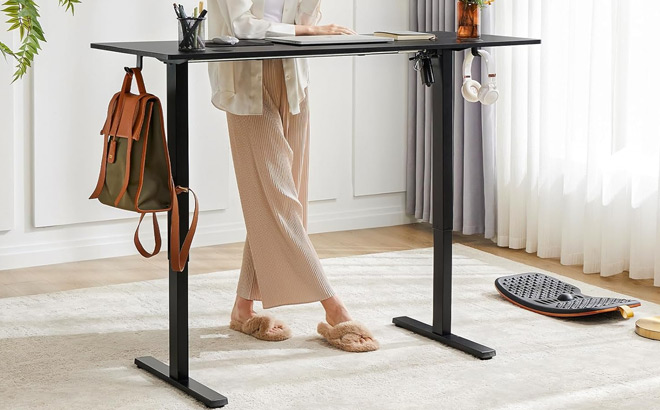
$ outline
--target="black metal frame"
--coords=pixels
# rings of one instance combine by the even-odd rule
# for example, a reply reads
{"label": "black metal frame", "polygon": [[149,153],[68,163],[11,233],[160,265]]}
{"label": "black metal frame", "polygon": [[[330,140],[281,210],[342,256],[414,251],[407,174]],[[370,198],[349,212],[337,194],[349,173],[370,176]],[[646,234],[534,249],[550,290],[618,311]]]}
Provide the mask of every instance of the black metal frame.
{"label": "black metal frame", "polygon": [[[199,53],[182,53],[176,50],[176,42],[92,43],[92,48],[136,55],[138,68],[143,66],[143,57],[153,57],[167,64],[167,124],[168,146],[175,185],[188,186],[189,173],[188,121],[188,62],[249,59],[292,58],[305,56],[358,55],[386,52],[423,52],[431,57],[433,70],[441,79],[433,85],[432,97],[434,118],[432,143],[433,159],[433,228],[434,248],[433,271],[433,322],[431,326],[405,316],[393,318],[392,322],[396,325],[483,359],[489,359],[495,356],[494,350],[451,333],[452,237],[453,203],[453,122],[454,52],[472,48],[472,53],[477,55],[475,45],[460,43],[453,32],[433,32],[437,35],[435,40],[397,42],[396,44],[365,44],[333,46],[309,46],[303,47],[280,45],[268,47],[249,47],[226,50],[209,50]],[[148,356],[135,358],[136,365],[213,408],[221,407],[228,404],[228,398],[189,378],[188,295],[188,264],[181,273],[169,270],[170,366]],[[485,35],[479,46],[504,46],[539,44],[541,40]],[[188,231],[189,213],[188,195],[185,191],[179,198],[180,241],[183,241]],[[171,211],[168,215],[168,233],[171,226]]]}
{"label": "black metal frame", "polygon": [[[439,75],[441,81],[432,85],[433,117],[433,133],[432,142],[433,158],[442,158],[441,162],[433,160],[433,234],[434,240],[433,277],[433,322],[432,326],[406,316],[396,317],[391,320],[395,325],[462,351],[484,360],[495,356],[495,350],[451,333],[453,198],[453,102],[454,80],[454,50],[426,50],[433,60],[433,71]],[[229,404],[226,397],[189,378],[188,297],[188,263],[181,273],[169,269],[170,367],[150,356],[135,358],[136,365],[201,401],[208,407],[215,408]],[[167,124],[168,146],[175,185],[188,186],[189,153],[188,140],[188,61],[167,62]],[[189,215],[188,194],[184,192],[180,196],[179,202],[180,240],[184,239],[188,231]],[[168,215],[168,233],[171,225],[171,211]],[[142,56],[138,56],[137,65],[142,66]]]}
{"label": "black metal frame", "polygon": [[433,260],[433,321],[432,326],[406,316],[396,317],[391,320],[396,325],[470,354],[482,360],[494,357],[496,353],[493,349],[452,334],[451,329],[452,273],[453,196],[453,105],[454,83],[454,50],[443,50],[439,53],[433,52],[432,59],[434,72],[439,74],[440,82],[436,82],[432,87],[433,121],[432,146],[433,166],[432,170],[433,228],[434,255]]}
{"label": "black metal frame", "polygon": [[[188,260],[182,272],[175,272],[169,265],[169,326],[170,364],[169,366],[150,356],[135,358],[135,364],[143,369],[201,401],[209,408],[218,408],[227,404],[229,399],[189,377],[188,291]],[[168,148],[171,164],[171,168],[175,186],[189,186],[188,69],[188,62],[167,63],[167,122]],[[182,245],[189,228],[189,204],[187,191],[178,195],[180,244]],[[171,210],[168,214],[168,233],[171,232]],[[143,56],[138,56],[137,64],[141,65]],[[168,255],[171,255],[169,245],[168,239]]]}

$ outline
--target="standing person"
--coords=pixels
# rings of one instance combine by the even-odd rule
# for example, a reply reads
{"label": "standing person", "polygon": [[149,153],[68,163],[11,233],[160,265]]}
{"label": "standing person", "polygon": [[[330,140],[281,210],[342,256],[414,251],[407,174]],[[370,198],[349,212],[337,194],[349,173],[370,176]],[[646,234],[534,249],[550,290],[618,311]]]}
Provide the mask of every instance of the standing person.
{"label": "standing person", "polygon": [[[320,301],[325,311],[325,322],[318,323],[317,330],[331,345],[346,351],[371,351],[379,348],[378,342],[364,325],[352,319],[347,310],[328,282],[317,254],[307,234],[309,154],[310,136],[308,94],[309,68],[305,58],[208,63],[213,105],[226,113],[233,161],[247,232],[236,298],[231,315],[230,328],[264,340],[285,340],[291,336],[291,329],[281,321],[253,311],[253,300],[261,300],[264,309],[279,306]],[[321,0],[211,0],[209,6],[209,38],[227,34],[242,39],[262,39],[267,36],[356,34],[352,29],[333,24],[318,26]]]}

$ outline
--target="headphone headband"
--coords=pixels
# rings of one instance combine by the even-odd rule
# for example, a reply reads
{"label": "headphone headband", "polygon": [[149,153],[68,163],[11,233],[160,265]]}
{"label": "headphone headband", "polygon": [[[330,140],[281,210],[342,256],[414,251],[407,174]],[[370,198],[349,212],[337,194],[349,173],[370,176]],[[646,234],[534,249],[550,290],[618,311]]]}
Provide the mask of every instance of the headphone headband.
{"label": "headphone headband", "polygon": [[495,72],[494,67],[490,66],[495,64],[494,63],[494,62],[490,54],[490,53],[485,50],[479,49],[478,52],[485,61],[488,73],[488,77],[495,77]]}
{"label": "headphone headband", "polygon": [[[491,54],[485,50],[479,49],[477,51],[480,56],[484,58],[488,74],[488,77],[492,78],[496,77],[493,60]],[[463,64],[463,78],[471,78],[471,68],[474,57],[471,51],[465,56]]]}
{"label": "headphone headband", "polygon": [[471,67],[474,57],[471,52],[466,55],[466,56],[463,63],[463,78],[471,78]]}

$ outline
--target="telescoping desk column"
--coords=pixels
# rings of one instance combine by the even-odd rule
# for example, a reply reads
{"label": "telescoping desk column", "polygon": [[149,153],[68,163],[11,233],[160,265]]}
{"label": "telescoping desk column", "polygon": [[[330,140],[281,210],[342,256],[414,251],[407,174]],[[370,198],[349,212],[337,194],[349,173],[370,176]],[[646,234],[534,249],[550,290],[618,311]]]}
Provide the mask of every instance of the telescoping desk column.
{"label": "telescoping desk column", "polygon": [[[453,190],[453,124],[454,52],[471,48],[539,44],[541,40],[533,39],[483,35],[479,42],[458,42],[454,32],[435,32],[436,40],[404,41],[390,43],[301,46],[289,45],[248,46],[212,47],[200,52],[179,52],[175,41],[108,43],[92,43],[91,48],[136,55],[139,67],[144,57],[156,58],[167,65],[167,137],[175,185],[188,186],[188,63],[199,62],[304,57],[349,56],[424,51],[431,56],[436,80],[433,90],[433,173],[434,256],[433,261],[433,324],[429,325],[405,316],[393,318],[394,324],[470,354],[481,359],[490,359],[496,354],[493,349],[458,336],[451,332],[451,310]],[[201,401],[209,407],[222,407],[228,403],[227,398],[189,377],[188,336],[188,266],[180,273],[169,270],[170,359],[169,366],[150,356],[135,358],[136,365]],[[180,239],[187,234],[189,213],[187,193],[182,193],[179,202]],[[168,216],[168,231],[172,218]]]}

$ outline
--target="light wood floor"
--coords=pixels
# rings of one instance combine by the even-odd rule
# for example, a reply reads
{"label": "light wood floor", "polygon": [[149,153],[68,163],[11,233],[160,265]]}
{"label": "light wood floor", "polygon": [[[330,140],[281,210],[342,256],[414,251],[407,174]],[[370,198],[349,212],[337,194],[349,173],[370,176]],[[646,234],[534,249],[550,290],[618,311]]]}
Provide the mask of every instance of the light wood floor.
{"label": "light wood floor", "polygon": [[[138,255],[20,269],[0,271],[0,298],[20,296],[154,279],[167,277],[167,264],[166,251],[153,258],[146,259]],[[432,228],[427,222],[407,225],[338,232],[314,234],[310,237],[320,258],[348,256],[429,247],[433,246]],[[660,288],[654,287],[651,280],[631,280],[626,273],[603,279],[598,275],[584,275],[580,266],[564,266],[554,259],[541,259],[522,250],[514,250],[497,247],[494,243],[477,235],[469,236],[454,234],[454,241],[493,254],[598,286],[626,294],[655,303],[660,303]],[[243,242],[191,249],[190,275],[241,268]]]}

